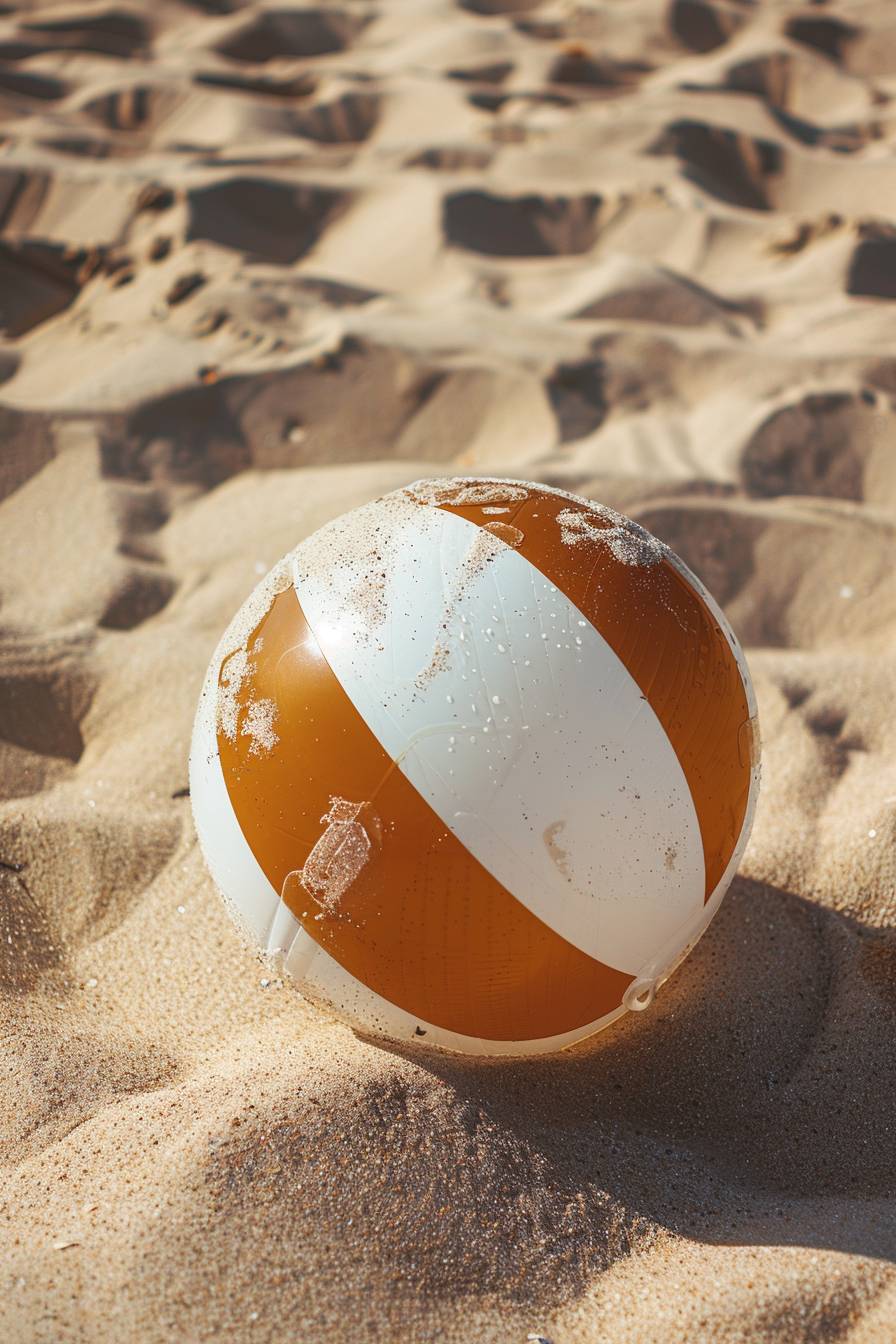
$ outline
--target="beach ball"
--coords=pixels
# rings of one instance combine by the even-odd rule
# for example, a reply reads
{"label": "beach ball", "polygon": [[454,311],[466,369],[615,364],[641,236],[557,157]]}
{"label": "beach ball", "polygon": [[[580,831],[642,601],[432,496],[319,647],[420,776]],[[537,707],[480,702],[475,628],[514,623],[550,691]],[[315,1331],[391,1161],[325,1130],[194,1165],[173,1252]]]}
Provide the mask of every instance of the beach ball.
{"label": "beach ball", "polygon": [[610,509],[559,490],[514,480],[453,478],[418,481],[328,522],[276,565],[239,610],[212,659],[197,712],[191,752],[191,797],[198,834],[209,870],[246,937],[311,999],[363,1032],[478,1055],[524,1055],[561,1049],[606,1026],[626,1010],[641,1010],[708,925],[734,875],[750,829],[759,779],[755,698],[744,656],[723,614],[701,583],[660,540]]}

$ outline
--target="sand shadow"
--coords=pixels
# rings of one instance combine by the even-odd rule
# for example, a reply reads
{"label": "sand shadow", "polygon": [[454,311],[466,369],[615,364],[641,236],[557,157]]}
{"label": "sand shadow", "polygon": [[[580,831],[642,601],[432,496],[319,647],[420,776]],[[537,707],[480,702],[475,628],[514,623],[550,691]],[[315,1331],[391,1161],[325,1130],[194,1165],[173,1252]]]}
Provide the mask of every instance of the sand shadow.
{"label": "sand shadow", "polygon": [[896,1019],[896,938],[774,887],[740,878],[698,948],[663,989],[650,1013],[628,1016],[600,1036],[562,1055],[526,1061],[486,1062],[395,1048],[398,1052],[448,1085],[464,1105],[474,1127],[509,1132],[549,1165],[551,1182],[586,1211],[599,1190],[625,1209],[632,1229],[643,1219],[688,1238],[715,1244],[800,1245],[896,1260],[896,1228],[882,1211],[896,1184],[896,1133],[888,1120],[896,1073],[893,1036]]}

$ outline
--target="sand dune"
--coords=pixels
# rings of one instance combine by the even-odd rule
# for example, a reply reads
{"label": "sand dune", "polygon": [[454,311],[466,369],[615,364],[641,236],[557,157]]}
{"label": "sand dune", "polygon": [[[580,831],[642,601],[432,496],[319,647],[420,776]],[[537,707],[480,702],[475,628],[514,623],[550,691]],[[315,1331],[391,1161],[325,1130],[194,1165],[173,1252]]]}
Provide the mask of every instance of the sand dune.
{"label": "sand dune", "polygon": [[[0,1337],[12,1342],[306,1339],[581,1344],[669,1341],[890,1341],[896,1332],[893,1093],[896,1082],[896,563],[896,226],[896,20],[885,0],[803,4],[719,0],[570,4],[548,0],[240,4],[240,0],[33,3],[0,6]],[[191,821],[185,757],[199,685],[218,635],[263,571],[327,518],[420,475],[458,469],[536,477],[621,507],[670,543],[713,589],[749,650],[764,736],[765,781],[752,842],[723,910],[653,1008],[560,1057],[494,1066],[382,1048],[329,1021],[244,951],[203,868]]]}

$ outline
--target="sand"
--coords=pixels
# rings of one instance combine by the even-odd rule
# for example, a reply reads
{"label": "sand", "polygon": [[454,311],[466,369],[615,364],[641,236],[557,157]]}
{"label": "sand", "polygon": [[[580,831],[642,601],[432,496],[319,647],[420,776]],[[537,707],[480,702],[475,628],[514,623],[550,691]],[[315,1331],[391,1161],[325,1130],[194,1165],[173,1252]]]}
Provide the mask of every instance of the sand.
{"label": "sand", "polygon": [[[558,1344],[841,1340],[864,1344],[896,1338],[896,863],[896,307],[896,20],[891,0],[804,4],[734,0],[373,0],[306,8],[208,0],[34,3],[0,7],[0,1338],[10,1344],[185,1340],[510,1344],[538,1334]],[[186,793],[188,734],[204,670],[223,628],[263,572],[319,524],[389,488],[450,471],[543,479],[625,511],[680,553],[720,599],[750,654],[764,737],[764,781],[753,838],[730,894],[705,938],[647,1011],[560,1057],[498,1066],[388,1049],[356,1037],[266,974],[241,944],[201,864]]]}

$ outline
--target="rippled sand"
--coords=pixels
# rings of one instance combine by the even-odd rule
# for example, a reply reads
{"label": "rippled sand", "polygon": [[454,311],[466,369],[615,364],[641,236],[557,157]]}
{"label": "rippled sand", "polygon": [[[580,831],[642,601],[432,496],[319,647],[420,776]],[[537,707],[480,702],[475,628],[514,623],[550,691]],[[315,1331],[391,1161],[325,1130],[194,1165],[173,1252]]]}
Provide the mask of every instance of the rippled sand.
{"label": "rippled sand", "polygon": [[[895,1337],[896,729],[896,229],[896,11],[888,0],[807,5],[711,0],[564,3],[482,0],[264,7],[225,0],[0,8],[0,1041],[0,1338],[13,1344],[187,1340],[512,1344],[540,1331],[555,1344],[885,1342]],[[753,841],[721,915],[652,1008],[563,1057],[494,1066],[393,1052],[355,1038],[264,972],[241,946],[200,862],[186,794],[186,745],[202,674],[221,630],[264,570],[325,519],[416,477],[460,469],[543,479],[626,511],[676,549],[720,598],[747,648],[760,702],[766,770]]]}

